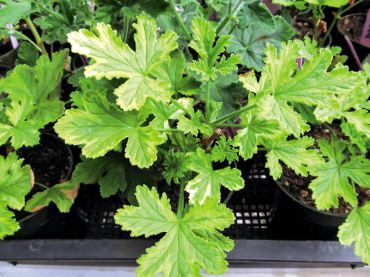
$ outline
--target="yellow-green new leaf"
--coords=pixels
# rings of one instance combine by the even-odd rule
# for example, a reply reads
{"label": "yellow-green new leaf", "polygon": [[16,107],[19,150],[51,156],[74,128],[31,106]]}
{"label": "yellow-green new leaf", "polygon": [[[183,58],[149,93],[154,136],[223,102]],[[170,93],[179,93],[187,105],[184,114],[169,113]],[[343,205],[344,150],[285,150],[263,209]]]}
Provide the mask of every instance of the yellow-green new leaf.
{"label": "yellow-green new leaf", "polygon": [[32,198],[26,202],[25,211],[35,212],[47,206],[52,202],[56,205],[60,212],[66,213],[70,211],[71,206],[73,205],[74,201],[78,194],[79,188],[79,184],[74,182],[75,181],[72,180],[56,185],[41,192],[34,194]]}
{"label": "yellow-green new leaf", "polygon": [[225,251],[230,251],[232,247],[232,243],[219,232],[233,223],[234,219],[233,213],[224,204],[218,205],[216,200],[211,200],[206,202],[201,206],[190,207],[187,213],[182,218],[178,218],[171,210],[169,200],[165,194],[160,197],[155,188],[150,189],[145,186],[139,186],[136,191],[136,195],[139,205],[138,207],[130,206],[125,206],[119,210],[115,217],[115,222],[123,227],[121,229],[131,231],[132,236],[138,236],[143,235],[147,236],[165,233],[164,237],[152,247],[148,249],[146,254],[139,258],[138,262],[139,266],[136,271],[138,277],[155,277],[159,275],[164,277],[179,276],[202,276],[199,270],[203,269],[210,274],[221,274],[225,272],[227,268],[227,264]]}
{"label": "yellow-green new leaf", "polygon": [[203,150],[199,148],[196,153],[193,154],[189,163],[188,168],[193,171],[198,173],[186,186],[185,190],[189,193],[189,202],[195,204],[203,204],[207,198],[214,198],[220,200],[220,191],[221,185],[230,190],[236,191],[242,189],[244,186],[244,180],[241,176],[241,172],[236,168],[226,167],[222,169],[214,170],[212,164],[212,157]]}
{"label": "yellow-green new leaf", "polygon": [[365,263],[370,264],[370,202],[359,208],[354,208],[348,216],[346,220],[339,228],[338,237],[341,243],[350,246],[353,242],[355,246],[355,252]]}
{"label": "yellow-green new leaf", "polygon": [[124,112],[114,105],[108,102],[106,98],[102,97],[92,98],[90,103],[86,104],[85,109],[71,109],[66,112],[65,116],[60,119],[55,126],[56,132],[68,143],[74,145],[82,145],[82,153],[89,158],[96,158],[102,156],[119,145],[124,139],[128,139],[124,154],[129,158],[132,165],[136,165],[141,168],[151,166],[157,158],[157,146],[163,142],[163,138],[161,137],[159,132],[150,126],[141,126],[145,121],[148,115],[136,111]]}
{"label": "yellow-green new leaf", "polygon": [[318,208],[326,210],[332,207],[339,207],[338,197],[340,196],[354,207],[357,206],[357,193],[352,183],[367,188],[370,186],[370,161],[360,156],[354,157],[348,161],[346,158],[344,151],[346,147],[345,143],[338,140],[339,139],[335,139],[330,142],[323,140],[319,141],[320,151],[328,158],[327,162],[322,161],[311,167],[310,174],[318,177],[312,181],[309,186],[313,193],[312,195]]}
{"label": "yellow-green new leaf", "polygon": [[12,101],[6,109],[7,122],[0,122],[0,144],[4,144],[10,139],[12,146],[17,149],[23,146],[29,146],[36,145],[39,141],[40,134],[38,130],[47,124],[56,120],[63,114],[64,107],[64,103],[59,100],[59,93],[55,93],[58,88],[64,69],[64,64],[68,55],[68,51],[61,51],[53,55],[52,61],[45,55],[41,56],[34,67],[30,67],[26,65],[18,65],[7,77],[0,80],[0,91],[7,93],[7,97]]}
{"label": "yellow-green new leaf", "polygon": [[260,142],[258,141],[259,137],[271,139],[278,134],[280,130],[278,122],[275,120],[270,120],[260,119],[255,112],[251,112],[242,114],[241,119],[241,124],[246,127],[239,130],[237,136],[235,137],[234,144],[239,147],[239,154],[246,160],[251,158],[257,151],[257,146]]}
{"label": "yellow-green new leaf", "polygon": [[225,76],[231,73],[237,69],[237,64],[240,63],[240,56],[232,54],[227,58],[224,55],[220,56],[225,50],[230,41],[231,36],[220,36],[216,42],[216,29],[211,22],[199,17],[193,18],[192,25],[193,39],[189,45],[192,48],[199,54],[199,60],[193,62],[189,65],[189,69],[200,75],[203,81],[216,80],[218,74]]}
{"label": "yellow-green new leaf", "polygon": [[[248,75],[242,79],[244,87],[253,92],[262,95],[259,105],[261,110],[261,117],[277,120],[285,131],[298,137],[306,131],[309,130],[309,126],[298,112],[294,110],[292,104],[304,104],[310,106],[317,107],[319,113],[326,107],[328,102],[339,95],[351,93],[358,90],[364,83],[362,74],[357,72],[350,72],[347,67],[340,65],[330,71],[330,67],[335,54],[329,48],[323,49],[317,47],[316,43],[307,40],[303,42],[297,40],[283,43],[279,51],[272,45],[267,45],[265,53],[265,65],[258,83],[256,83],[256,79],[252,74]],[[303,57],[305,61],[301,69],[297,67],[296,60],[299,57]]]}
{"label": "yellow-green new leaf", "polygon": [[25,196],[30,192],[32,185],[31,170],[29,166],[22,166],[23,159],[18,159],[17,155],[13,152],[5,158],[0,155],[0,203],[5,206],[9,206],[10,208],[18,210],[22,209],[25,203]]}
{"label": "yellow-green new leaf", "polygon": [[137,23],[132,26],[137,30],[134,38],[136,46],[134,51],[118,37],[117,32],[111,28],[111,26],[100,22],[92,32],[85,29],[68,34],[68,40],[72,46],[72,51],[89,57],[94,59],[95,63],[86,67],[85,72],[86,77],[95,77],[99,79],[104,77],[109,79],[116,78],[129,78],[126,82],[115,90],[117,97],[117,103],[124,111],[135,110],[139,110],[144,104],[148,97],[162,101],[168,101],[171,96],[171,87],[168,81],[156,79],[150,76],[154,71],[170,58],[169,53],[177,48],[177,36],[173,31],[168,31],[159,38],[157,34],[157,26],[155,20],[143,14],[138,17]]}
{"label": "yellow-green new leaf", "polygon": [[17,221],[16,221],[14,217],[14,213],[8,210],[6,206],[0,206],[0,240],[4,239],[5,237],[13,234],[19,229],[19,225]]}
{"label": "yellow-green new leaf", "polygon": [[307,176],[309,167],[313,165],[316,165],[321,162],[321,158],[317,150],[309,149],[314,143],[313,139],[308,137],[301,137],[303,138],[292,140],[281,140],[277,139],[273,140],[264,139],[263,144],[266,148],[268,152],[267,155],[267,161],[266,166],[269,168],[271,176],[276,180],[281,177],[282,171],[282,167],[280,161],[282,162],[297,173],[303,176]]}

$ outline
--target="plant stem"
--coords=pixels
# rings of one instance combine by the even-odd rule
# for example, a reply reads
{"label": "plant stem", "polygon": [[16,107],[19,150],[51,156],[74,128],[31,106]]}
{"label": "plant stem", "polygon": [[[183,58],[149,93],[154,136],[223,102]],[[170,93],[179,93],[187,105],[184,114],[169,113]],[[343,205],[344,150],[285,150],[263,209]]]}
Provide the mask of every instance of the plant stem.
{"label": "plant stem", "polygon": [[341,15],[342,10],[342,6],[337,12],[334,17],[325,35],[320,44],[322,46],[324,45],[330,35],[332,30],[336,24]]}
{"label": "plant stem", "polygon": [[158,131],[163,132],[172,132],[170,133],[175,132],[183,132],[181,130],[175,129],[171,129],[167,128],[169,129],[158,129]]}
{"label": "plant stem", "polygon": [[344,35],[344,37],[348,46],[349,47],[352,54],[354,58],[356,63],[360,70],[363,70],[363,67],[361,62],[358,56],[354,46],[352,42],[347,35]]}
{"label": "plant stem", "polygon": [[243,5],[244,1],[242,0],[238,0],[234,6],[231,10],[229,8],[229,14],[222,20],[218,26],[216,31],[216,35],[219,35],[221,32],[226,26],[229,22],[233,16],[237,14]]}
{"label": "plant stem", "polygon": [[176,12],[175,0],[169,0],[170,6],[174,13],[176,21],[177,21],[181,28],[184,32],[188,40],[191,37],[189,32],[187,28],[182,20],[179,15],[177,11]]}
{"label": "plant stem", "polygon": [[47,186],[40,183],[35,182],[35,186],[36,185],[44,189],[49,189],[49,187],[47,187]]}
{"label": "plant stem", "polygon": [[235,191],[230,191],[228,195],[224,201],[223,200],[223,204],[227,205],[232,196],[234,192]]}
{"label": "plant stem", "polygon": [[36,43],[40,48],[41,49],[43,54],[47,55],[47,51],[46,50],[43,42],[35,26],[29,16],[25,20],[31,31],[36,41]]}
{"label": "plant stem", "polygon": [[22,33],[18,31],[14,30],[12,30],[12,34],[13,33],[17,35],[21,38],[27,41],[33,46],[41,53],[43,53],[42,49],[37,45],[28,37]]}
{"label": "plant stem", "polygon": [[177,214],[177,218],[180,219],[182,218],[184,207],[184,193],[185,185],[182,183],[180,186],[180,192],[178,205]]}
{"label": "plant stem", "polygon": [[230,119],[234,118],[242,113],[252,109],[258,106],[255,104],[253,104],[249,106],[245,106],[238,110],[230,113],[217,119],[212,122],[211,121],[211,125],[216,125],[220,123],[223,123]]}
{"label": "plant stem", "polygon": [[206,94],[205,98],[206,110],[206,120],[208,123],[210,115],[211,114],[210,107],[210,81],[207,81],[206,86]]}
{"label": "plant stem", "polygon": [[245,125],[239,124],[235,124],[229,123],[231,124],[219,124],[215,125],[215,127],[220,128],[244,128],[247,126]]}
{"label": "plant stem", "polygon": [[181,103],[176,100],[172,98],[171,98],[170,102],[180,109],[182,110],[190,116],[192,115],[188,110],[188,109],[181,104]]}
{"label": "plant stem", "polygon": [[337,22],[341,17],[342,15],[350,10],[359,4],[363,2],[363,0],[361,0],[351,5],[344,9],[344,5],[340,8],[338,10],[335,14],[335,15],[326,33],[320,44],[322,46],[324,45],[331,33]]}

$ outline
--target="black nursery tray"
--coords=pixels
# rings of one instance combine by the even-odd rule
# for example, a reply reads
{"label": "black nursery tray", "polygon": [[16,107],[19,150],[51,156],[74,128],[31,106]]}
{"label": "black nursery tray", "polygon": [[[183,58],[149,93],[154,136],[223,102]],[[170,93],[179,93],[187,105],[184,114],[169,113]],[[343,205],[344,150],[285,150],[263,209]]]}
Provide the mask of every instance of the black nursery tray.
{"label": "black nursery tray", "polygon": [[[224,232],[235,240],[235,249],[229,253],[228,259],[232,266],[243,264],[258,266],[334,266],[353,267],[362,265],[361,260],[355,256],[351,247],[342,247],[336,239],[336,230],[324,229],[320,226],[312,226],[307,220],[283,203],[275,184],[268,176],[261,162],[256,161],[252,164],[240,164],[247,187],[242,190],[233,194],[228,203],[229,207],[233,209],[236,219],[234,224]],[[156,240],[141,238],[131,239],[129,233],[121,231],[118,225],[114,223],[113,217],[117,209],[124,205],[118,196],[105,199],[100,198],[97,186],[84,186],[71,213],[62,215],[52,210],[53,218],[40,232],[32,237],[24,239],[13,238],[0,242],[0,260],[12,262],[67,263],[92,263],[97,264],[126,263],[133,264],[140,255],[145,253],[145,249],[153,244]]]}

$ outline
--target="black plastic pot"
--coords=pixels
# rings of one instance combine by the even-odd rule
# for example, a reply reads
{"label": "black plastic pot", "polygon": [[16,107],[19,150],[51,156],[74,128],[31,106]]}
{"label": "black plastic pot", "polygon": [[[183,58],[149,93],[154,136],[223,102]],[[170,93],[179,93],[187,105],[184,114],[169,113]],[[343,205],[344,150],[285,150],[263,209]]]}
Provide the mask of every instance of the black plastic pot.
{"label": "black plastic pot", "polygon": [[0,76],[5,75],[7,71],[15,66],[16,57],[17,57],[18,48],[13,48],[9,40],[5,42],[4,43],[0,42]]}
{"label": "black plastic pot", "polygon": [[298,200],[285,189],[280,181],[277,181],[276,184],[280,191],[280,196],[282,205],[287,205],[293,210],[294,208],[294,213],[301,215],[304,219],[306,221],[315,225],[323,227],[334,228],[338,228],[344,221],[347,215],[348,214],[334,213],[325,211],[321,211],[306,204]]}
{"label": "black plastic pot", "polygon": [[[64,176],[65,179],[70,178],[73,167],[73,157],[71,149],[59,138],[55,135],[47,133],[41,134],[40,144],[34,147],[26,147],[19,150],[17,152],[19,156],[25,159],[25,163],[30,165],[35,175],[35,180],[40,182],[39,180],[41,172],[37,167],[38,163],[31,159],[33,157],[39,155],[40,149],[43,151],[52,151],[52,149],[43,149],[47,140],[48,145],[52,145],[55,147],[63,147],[68,161],[68,168]],[[52,219],[57,215],[57,211],[55,207],[49,206],[33,213],[29,213],[24,211],[16,212],[16,216],[20,224],[20,229],[14,236],[17,238],[28,238],[38,236],[49,222]],[[37,186],[35,186],[31,192],[29,198],[34,193],[39,191]],[[48,162],[52,165],[55,160],[53,160]]]}
{"label": "black plastic pot", "polygon": [[[362,62],[366,57],[369,53],[369,47],[364,45],[360,43],[360,38],[358,34],[354,35],[355,31],[355,25],[363,25],[366,20],[366,13],[354,13],[345,16],[338,20],[337,25],[337,29],[338,33],[342,38],[342,42],[345,55],[346,53],[350,57],[352,57],[352,63],[356,65],[357,69],[362,70]],[[352,22],[357,24],[345,24],[346,21]],[[361,31],[362,34],[362,28]]]}
{"label": "black plastic pot", "polygon": [[40,210],[34,213],[20,213],[19,212],[18,217],[23,217],[19,220],[20,228],[14,235],[15,238],[20,239],[30,238],[39,233],[45,225],[49,222],[53,215],[52,211],[53,210],[48,207],[45,208]]}

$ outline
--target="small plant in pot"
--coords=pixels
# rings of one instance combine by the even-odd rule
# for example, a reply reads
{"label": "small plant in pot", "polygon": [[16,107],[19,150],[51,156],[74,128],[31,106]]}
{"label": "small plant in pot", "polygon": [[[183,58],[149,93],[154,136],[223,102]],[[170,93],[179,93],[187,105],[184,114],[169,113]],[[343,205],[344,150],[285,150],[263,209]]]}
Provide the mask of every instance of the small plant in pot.
{"label": "small plant in pot", "polygon": [[[65,144],[54,136],[48,135],[41,135],[40,129],[59,118],[64,113],[64,103],[59,100],[59,87],[67,57],[68,51],[55,52],[51,61],[45,54],[39,58],[33,68],[24,64],[16,66],[8,76],[0,80],[0,89],[3,93],[0,115],[0,146],[5,150],[1,157],[0,196],[2,200],[2,228],[0,234],[1,238],[12,234],[19,229],[19,224],[13,219],[14,215],[10,209],[20,210],[24,208],[27,212],[36,212],[48,205],[51,201],[57,204],[60,210],[66,212],[72,204],[75,196],[72,192],[78,190],[78,183],[49,183],[48,180],[55,178],[61,182],[69,177],[72,159],[70,152]],[[50,171],[51,166],[59,162],[57,158],[65,162],[61,169],[56,171]],[[22,217],[23,225],[28,215],[27,213],[18,213],[17,217]],[[24,159],[18,156],[24,157],[29,164],[24,165]],[[59,153],[53,146],[60,147]],[[43,171],[40,166],[47,167]],[[38,150],[33,146],[39,145]],[[40,141],[40,135],[44,142]],[[24,202],[27,196],[28,202]],[[48,160],[43,159],[47,156]]]}
{"label": "small plant in pot", "polygon": [[[1,101],[0,124],[0,144],[6,145],[5,158],[0,159],[6,169],[12,166],[25,177],[30,171],[15,155],[15,149],[39,144],[40,131],[46,124],[55,122],[54,131],[67,143],[81,148],[81,162],[77,164],[70,179],[33,194],[26,205],[24,199],[31,189],[29,174],[17,196],[20,200],[16,204],[6,188],[18,174],[12,171],[0,178],[0,199],[7,201],[5,207],[0,207],[2,236],[12,234],[18,226],[10,209],[26,206],[26,210],[34,210],[54,202],[63,213],[70,209],[80,184],[98,184],[102,197],[119,194],[128,199],[131,205],[125,205],[116,212],[115,221],[133,236],[160,236],[159,241],[138,260],[137,276],[201,276],[202,271],[213,274],[221,274],[227,270],[226,252],[233,250],[233,241],[222,232],[234,222],[234,215],[221,196],[221,189],[233,193],[248,185],[237,165],[238,160],[250,160],[256,155],[266,155],[266,167],[275,181],[284,178],[284,167],[301,176],[310,178],[313,198],[318,208],[327,209],[337,205],[339,195],[351,204],[351,212],[341,228],[340,237],[344,244],[352,243],[347,231],[353,228],[356,253],[368,262],[369,231],[365,222],[369,216],[369,205],[356,200],[356,192],[368,187],[369,167],[366,157],[369,135],[369,92],[368,75],[363,72],[352,72],[336,58],[340,51],[337,47],[323,49],[310,39],[284,42],[294,34],[282,17],[271,15],[265,6],[257,1],[243,5],[245,1],[232,1],[218,6],[212,1],[192,2],[194,9],[186,6],[183,12],[174,1],[163,2],[166,12],[155,18],[139,11],[147,1],[137,1],[139,5],[129,5],[124,1],[115,1],[114,7],[103,11],[119,10],[108,19],[120,17],[121,7],[125,15],[119,22],[76,25],[88,29],[70,30],[67,37],[73,53],[81,56],[86,64],[83,76],[80,69],[72,73],[70,80],[76,89],[71,95],[67,105],[60,100],[59,85],[67,55],[66,51],[41,56],[35,66],[18,65],[6,78],[0,80]],[[327,143],[310,137],[312,129],[325,124],[334,126],[339,124],[344,137],[329,136]],[[335,182],[325,174],[334,164],[348,171]],[[44,41],[35,34],[37,51],[45,52]],[[112,1],[95,1],[92,10],[102,12],[100,4]],[[53,31],[46,30],[47,37],[52,41]],[[123,30],[114,30],[115,25],[123,25]],[[42,10],[55,7],[38,5]],[[39,26],[49,26],[39,19]],[[257,21],[263,28],[254,27]],[[297,65],[298,58],[303,64]]]}

